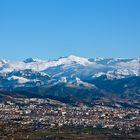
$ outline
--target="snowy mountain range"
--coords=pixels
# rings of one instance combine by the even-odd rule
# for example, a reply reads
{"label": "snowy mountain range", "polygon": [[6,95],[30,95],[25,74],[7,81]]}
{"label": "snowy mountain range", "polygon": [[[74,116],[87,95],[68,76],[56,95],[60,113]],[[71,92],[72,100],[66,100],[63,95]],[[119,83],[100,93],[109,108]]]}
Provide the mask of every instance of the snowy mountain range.
{"label": "snowy mountain range", "polygon": [[88,59],[88,58],[79,57],[72,55],[71,55],[67,57],[58,58],[60,59],[50,61],[46,60],[41,60],[37,59],[29,58],[23,61],[13,61],[0,59],[0,87],[11,87],[30,86],[28,87],[43,85],[52,85],[60,83],[67,83],[67,85],[72,86],[82,86],[93,87],[95,86],[85,82],[85,81],[90,80],[92,80],[98,77],[105,76],[109,79],[111,80],[116,79],[120,79],[133,76],[140,76],[140,58],[134,59],[120,59],[122,58],[117,59],[111,58],[107,59],[99,58]]}
{"label": "snowy mountain range", "polygon": [[109,58],[105,59],[101,58],[85,58],[72,55],[66,57],[62,57],[56,60],[41,60],[37,59],[29,58],[23,61],[13,61],[0,59],[0,95],[10,94],[11,96],[49,98],[57,100],[64,102],[72,103],[83,102],[90,104],[99,103],[105,103],[109,105],[113,103],[125,106],[131,106],[140,107],[140,58],[134,59]]}

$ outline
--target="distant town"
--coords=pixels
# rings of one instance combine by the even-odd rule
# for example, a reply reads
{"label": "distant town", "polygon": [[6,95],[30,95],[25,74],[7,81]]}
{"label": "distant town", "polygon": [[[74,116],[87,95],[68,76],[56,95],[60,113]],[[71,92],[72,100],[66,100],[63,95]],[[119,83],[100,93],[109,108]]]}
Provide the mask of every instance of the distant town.
{"label": "distant town", "polygon": [[[89,130],[99,129],[106,130],[112,130],[112,135],[118,135],[124,134],[128,136],[135,136],[135,138],[140,138],[140,110],[131,108],[122,108],[118,107],[114,108],[105,106],[97,105],[93,107],[89,107],[82,104],[80,104],[77,106],[73,106],[62,103],[61,102],[49,99],[27,98],[14,98],[11,100],[5,100],[0,103],[0,139],[8,139],[9,137],[14,140],[15,135],[20,136],[25,134],[26,131],[31,132],[39,130],[43,131],[46,130],[58,130],[62,128],[74,127],[75,128],[81,127],[84,128],[93,128]],[[26,139],[30,138],[30,133],[27,132]],[[86,132],[90,134],[90,131]],[[24,134],[21,133],[25,132]]]}

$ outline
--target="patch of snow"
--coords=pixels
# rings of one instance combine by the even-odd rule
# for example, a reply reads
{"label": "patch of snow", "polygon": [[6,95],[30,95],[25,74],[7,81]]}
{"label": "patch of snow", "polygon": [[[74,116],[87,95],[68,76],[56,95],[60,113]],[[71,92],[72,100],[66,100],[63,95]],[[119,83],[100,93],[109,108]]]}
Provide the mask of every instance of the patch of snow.
{"label": "patch of snow", "polygon": [[29,82],[30,80],[27,79],[23,77],[13,76],[12,76],[7,79],[9,80],[17,80],[19,84],[21,84]]}

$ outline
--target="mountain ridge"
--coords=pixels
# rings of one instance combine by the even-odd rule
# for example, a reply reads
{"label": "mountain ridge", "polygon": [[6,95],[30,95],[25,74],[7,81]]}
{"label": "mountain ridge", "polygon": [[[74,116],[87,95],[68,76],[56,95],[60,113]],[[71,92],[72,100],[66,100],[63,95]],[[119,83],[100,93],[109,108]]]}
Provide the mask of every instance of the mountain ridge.
{"label": "mountain ridge", "polygon": [[[24,81],[28,82],[31,80],[27,75],[38,73],[43,76],[47,75],[53,79],[60,81],[62,81],[62,77],[66,81],[70,81],[70,79],[75,79],[75,81],[78,77],[81,81],[89,78],[92,79],[102,76],[107,76],[108,79],[119,79],[128,77],[133,76],[140,76],[140,58],[133,59],[109,58],[105,59],[101,58],[97,58],[91,59],[71,55],[67,57],[62,57],[56,60],[50,60],[52,61],[29,58],[23,61],[13,61],[5,60],[1,59],[0,72],[0,76],[8,80],[24,79]],[[37,74],[34,78],[34,80],[38,80]],[[24,73],[26,74],[19,74],[20,72]]]}
{"label": "mountain ridge", "polygon": [[[132,59],[128,59],[106,58],[108,59],[98,58],[90,59],[71,55],[67,57],[62,57],[56,60],[41,60],[37,59],[29,58],[23,61],[11,61],[7,60],[7,61],[2,60],[0,64],[0,92],[7,92],[19,94],[19,95],[24,94],[24,96],[35,97],[47,97],[63,99],[68,98],[71,102],[82,101],[94,103],[93,102],[98,99],[103,102],[103,98],[110,101],[118,99],[123,101],[123,98],[127,101],[127,98],[137,102],[140,100],[140,85],[138,84],[140,81],[139,79],[140,75],[140,58]],[[126,95],[125,99],[123,95]]]}

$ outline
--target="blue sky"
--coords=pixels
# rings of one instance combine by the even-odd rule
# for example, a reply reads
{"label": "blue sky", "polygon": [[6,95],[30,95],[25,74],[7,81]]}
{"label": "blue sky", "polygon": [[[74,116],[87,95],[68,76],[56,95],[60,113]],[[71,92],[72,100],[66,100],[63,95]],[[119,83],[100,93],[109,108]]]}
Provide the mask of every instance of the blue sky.
{"label": "blue sky", "polygon": [[30,57],[45,59],[52,59],[72,54],[75,55],[87,57],[121,57],[125,58],[134,57],[139,57],[140,55],[140,0],[1,0],[0,3],[0,58],[11,59],[15,60],[16,59],[21,60]]}

